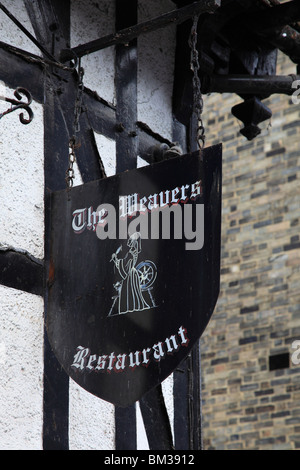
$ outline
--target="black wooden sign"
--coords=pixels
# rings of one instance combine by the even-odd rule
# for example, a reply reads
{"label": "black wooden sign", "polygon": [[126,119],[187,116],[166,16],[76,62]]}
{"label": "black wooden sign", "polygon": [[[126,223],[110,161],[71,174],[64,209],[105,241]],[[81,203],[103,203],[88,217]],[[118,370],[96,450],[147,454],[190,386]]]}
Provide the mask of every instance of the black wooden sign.
{"label": "black wooden sign", "polygon": [[212,314],[219,292],[221,206],[221,145],[206,148],[201,155],[197,152],[55,193],[51,195],[51,225],[50,258],[47,270],[47,331],[53,351],[69,376],[85,389],[99,397],[120,406],[126,406],[140,399],[145,393],[165,379],[187,355],[204,330]]}

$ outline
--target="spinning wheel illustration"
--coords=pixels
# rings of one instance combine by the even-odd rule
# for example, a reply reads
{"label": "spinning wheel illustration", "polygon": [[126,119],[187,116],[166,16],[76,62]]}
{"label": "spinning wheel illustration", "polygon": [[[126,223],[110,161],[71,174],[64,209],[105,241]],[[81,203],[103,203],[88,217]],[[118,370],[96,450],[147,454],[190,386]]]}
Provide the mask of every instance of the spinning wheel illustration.
{"label": "spinning wheel illustration", "polygon": [[139,276],[141,288],[143,290],[149,290],[155,281],[157,274],[157,270],[156,265],[151,261],[147,260],[140,263],[136,266],[136,270],[137,270]]}
{"label": "spinning wheel illustration", "polygon": [[113,302],[110,310],[108,316],[124,314],[130,312],[146,310],[157,306],[152,294],[153,286],[157,276],[157,266],[151,261],[147,260],[143,261],[136,265],[138,255],[141,251],[141,241],[139,233],[134,233],[127,242],[128,250],[125,256],[119,260],[118,255],[122,249],[121,245],[112,256],[110,261],[113,261],[116,269],[118,270],[121,280],[112,285],[117,292],[112,297]]}

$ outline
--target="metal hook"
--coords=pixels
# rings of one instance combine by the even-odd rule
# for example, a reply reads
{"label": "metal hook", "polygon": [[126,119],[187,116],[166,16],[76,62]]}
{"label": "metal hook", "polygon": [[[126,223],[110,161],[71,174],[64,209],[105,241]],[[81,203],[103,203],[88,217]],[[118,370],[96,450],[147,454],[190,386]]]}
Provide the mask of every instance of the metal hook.
{"label": "metal hook", "polygon": [[[29,117],[26,119],[23,112],[19,115],[19,119],[22,124],[29,124],[32,120],[34,116],[32,109],[29,107],[32,102],[32,98],[30,93],[26,88],[19,87],[15,90],[14,95],[17,99],[9,98],[0,96],[0,100],[8,102],[13,106],[2,113],[0,113],[0,120],[4,116],[14,111],[19,109],[23,109],[27,112]],[[27,102],[22,102],[22,94],[27,98]]]}

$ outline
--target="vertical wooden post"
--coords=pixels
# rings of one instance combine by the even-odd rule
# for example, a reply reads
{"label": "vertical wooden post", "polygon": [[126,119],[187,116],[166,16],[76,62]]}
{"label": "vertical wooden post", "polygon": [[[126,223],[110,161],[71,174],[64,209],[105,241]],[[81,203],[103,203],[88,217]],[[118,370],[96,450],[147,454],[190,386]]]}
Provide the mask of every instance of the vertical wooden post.
{"label": "vertical wooden post", "polygon": [[[201,421],[201,395],[200,342],[195,345],[188,358],[174,371],[174,438],[176,450],[201,450],[202,446]],[[174,142],[179,142],[182,147],[184,152],[193,152],[197,150],[197,134],[198,122],[193,110],[192,77],[189,67],[190,52],[188,42],[191,26],[191,22],[187,22],[177,27],[177,42],[175,62],[173,111],[174,115],[173,124],[173,138]]]}
{"label": "vertical wooden post", "polygon": [[[116,169],[117,173],[136,168],[137,164],[137,157],[138,141],[136,124],[137,118],[137,40],[135,39],[126,45],[120,44],[116,46],[116,76],[115,80],[116,86],[116,102],[117,100],[116,113],[117,130],[116,137]],[[137,22],[137,0],[130,0],[125,2],[121,0],[116,0],[116,28],[131,26]]]}
{"label": "vertical wooden post", "polygon": [[[137,117],[137,40],[135,39],[126,45],[116,45],[116,52],[115,78],[116,88],[116,99],[117,103],[116,110],[116,173],[136,168],[137,164],[137,150],[138,148],[136,127]],[[136,450],[136,413],[135,404],[126,408],[115,407],[115,414],[116,438],[116,450]],[[130,0],[125,2],[122,0],[116,0],[116,30],[131,26],[137,23],[137,0]]]}
{"label": "vertical wooden post", "polygon": [[[63,156],[68,153],[68,131],[55,91],[53,87],[54,82],[45,77],[44,135],[44,170],[45,192],[45,267],[49,257],[49,218],[50,214],[48,200],[49,192],[65,188],[65,163],[68,159]],[[44,337],[44,398],[43,421],[43,450],[68,450],[69,446],[69,378],[56,359],[51,349],[45,328]],[[43,46],[53,55],[57,55],[61,47],[66,47],[69,40],[70,30],[70,0],[65,0],[63,11],[58,1],[54,0],[50,6],[46,0],[39,2],[26,0],[25,5],[37,38]],[[63,27],[59,28],[58,19],[63,23]],[[59,40],[53,41],[54,36]],[[45,297],[45,306],[48,304]],[[45,307],[45,318],[47,312]],[[57,129],[60,129],[58,134]]]}

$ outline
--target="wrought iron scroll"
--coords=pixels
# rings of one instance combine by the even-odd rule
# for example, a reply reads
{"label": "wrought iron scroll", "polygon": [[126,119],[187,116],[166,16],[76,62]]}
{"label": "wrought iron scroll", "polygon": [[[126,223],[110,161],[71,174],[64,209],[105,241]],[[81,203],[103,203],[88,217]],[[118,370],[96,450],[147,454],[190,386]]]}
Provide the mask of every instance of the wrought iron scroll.
{"label": "wrought iron scroll", "polygon": [[[0,119],[6,115],[12,112],[20,109],[24,109],[28,114],[28,118],[24,118],[24,112],[19,115],[20,122],[23,124],[29,124],[32,120],[34,116],[32,109],[29,107],[32,102],[32,98],[30,93],[26,88],[19,87],[15,90],[14,95],[16,99],[12,98],[8,98],[0,95],[0,100],[5,101],[11,104],[10,108],[0,114]],[[22,101],[22,94],[27,98],[27,102]]]}

